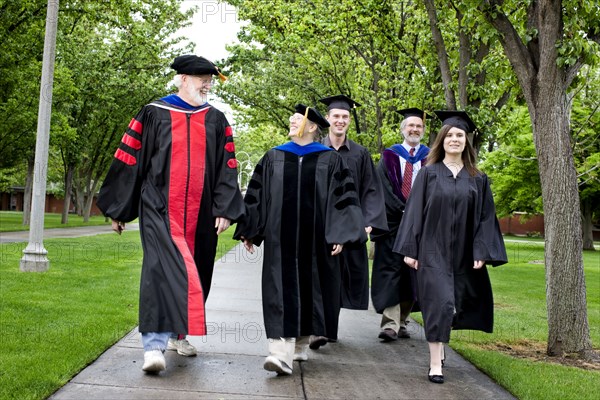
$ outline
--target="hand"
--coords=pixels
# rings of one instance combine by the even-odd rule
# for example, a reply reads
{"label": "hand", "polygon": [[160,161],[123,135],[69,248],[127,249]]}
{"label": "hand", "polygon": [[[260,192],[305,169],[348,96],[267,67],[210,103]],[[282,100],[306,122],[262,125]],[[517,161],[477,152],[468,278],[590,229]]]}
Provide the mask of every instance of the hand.
{"label": "hand", "polygon": [[368,234],[370,234],[372,230],[372,227],[371,226],[367,226],[366,228],[365,226],[365,232]]}
{"label": "hand", "polygon": [[242,238],[243,240],[244,247],[245,247],[247,251],[253,254],[254,252],[254,247],[252,239],[248,239]]}
{"label": "hand", "polygon": [[223,232],[229,228],[231,222],[229,219],[222,217],[217,217],[215,220],[215,227],[217,230],[216,234],[219,235]]}
{"label": "hand", "polygon": [[474,260],[474,264],[473,268],[476,269],[481,269],[485,264],[485,262],[481,260],[476,260],[475,262]]}
{"label": "hand", "polygon": [[334,256],[340,253],[343,249],[343,245],[341,244],[334,244],[333,247],[333,251],[331,253],[332,256]]}
{"label": "hand", "polygon": [[412,258],[407,256],[404,257],[404,262],[410,267],[416,270],[418,269],[418,260]]}
{"label": "hand", "polygon": [[126,230],[125,229],[125,223],[118,221],[117,221],[113,219],[112,222],[112,230],[121,235],[122,231]]}

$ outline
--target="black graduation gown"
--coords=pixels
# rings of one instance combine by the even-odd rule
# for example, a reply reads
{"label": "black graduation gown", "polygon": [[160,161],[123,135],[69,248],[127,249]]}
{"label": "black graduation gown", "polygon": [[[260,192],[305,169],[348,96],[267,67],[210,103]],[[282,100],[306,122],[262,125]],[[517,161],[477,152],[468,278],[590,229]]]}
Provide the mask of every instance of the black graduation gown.
{"label": "black graduation gown", "polygon": [[[377,173],[382,184],[387,220],[389,232],[371,234],[371,238],[374,242],[374,255],[371,284],[371,296],[374,307],[377,313],[381,313],[388,307],[394,306],[402,302],[411,302],[416,300],[416,294],[413,288],[414,275],[409,267],[403,262],[404,256],[392,251],[396,237],[405,209],[405,200],[401,192],[402,179],[399,155],[391,149],[387,149],[382,153],[382,157],[377,167]],[[422,152],[428,154],[429,148],[421,144]],[[417,303],[413,305],[412,312],[420,311]],[[419,161],[423,167],[425,160]]]}
{"label": "black graduation gown", "polygon": [[440,162],[420,170],[413,187],[393,250],[418,260],[417,281],[417,294],[424,320],[426,338],[430,342],[449,342],[451,329],[469,329],[493,332],[493,301],[491,285],[486,267],[477,270],[473,269],[474,260],[483,260],[487,265],[498,266],[508,261],[487,176],[483,173],[472,178],[464,167],[455,179],[452,172]]}
{"label": "black graduation gown", "polygon": [[244,199],[246,206],[246,216],[238,224],[234,238],[250,238],[257,246],[264,242],[264,254],[262,276],[263,317],[268,338],[291,337],[314,335],[337,339],[341,281],[339,257],[330,255],[333,244],[365,243],[366,237],[362,216],[352,178],[340,155],[318,144],[323,150],[300,156],[291,152],[274,149],[269,150],[257,164]]}
{"label": "black graduation gown", "polygon": [[180,108],[160,100],[145,106],[131,122],[123,137],[99,194],[97,205],[106,216],[119,221],[128,222],[139,217],[140,232],[143,251],[143,260],[140,287],[139,332],[174,332],[180,334],[206,335],[204,304],[210,288],[217,242],[214,217],[224,217],[235,221],[243,214],[244,206],[237,182],[237,162],[235,158],[232,130],[223,113],[209,105],[194,111]]}
{"label": "black graduation gown", "polygon": [[[352,174],[359,198],[365,226],[372,226],[372,235],[380,235],[388,231],[384,199],[380,180],[369,152],[366,148],[347,138],[337,151],[341,155]],[[341,308],[363,310],[368,309],[369,297],[369,265],[366,245],[346,245],[340,255],[341,261],[342,273]],[[330,147],[331,143],[327,135],[323,141],[324,145]]]}

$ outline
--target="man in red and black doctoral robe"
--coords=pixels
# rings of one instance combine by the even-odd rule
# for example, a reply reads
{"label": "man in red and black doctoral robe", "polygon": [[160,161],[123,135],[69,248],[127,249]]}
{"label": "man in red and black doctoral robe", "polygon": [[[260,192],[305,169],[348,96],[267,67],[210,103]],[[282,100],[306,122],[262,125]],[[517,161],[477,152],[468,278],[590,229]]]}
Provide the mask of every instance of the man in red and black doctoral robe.
{"label": "man in red and black doctoral robe", "polygon": [[307,360],[308,338],[312,335],[337,339],[338,317],[340,308],[341,272],[339,254],[347,243],[366,243],[363,218],[351,173],[338,153],[314,140],[320,129],[328,127],[328,122],[314,109],[299,104],[295,107],[296,112],[290,119],[290,142],[269,150],[256,166],[245,196],[246,214],[238,224],[234,238],[243,239],[247,249],[252,252],[254,244],[264,243],[264,252],[262,276],[262,292],[263,314],[270,355],[265,359],[264,368],[282,374],[292,374],[293,360],[302,361]]}
{"label": "man in red and black doctoral robe", "polygon": [[206,95],[212,85],[213,74],[222,76],[214,64],[204,58],[193,55],[176,57],[172,67],[177,73],[173,81],[179,90],[177,95],[171,95],[146,105],[131,122],[123,137],[99,194],[98,205],[104,215],[113,219],[113,228],[120,234],[125,223],[138,218],[144,257],[142,267],[140,290],[139,325],[145,352],[144,371],[157,372],[166,368],[163,352],[169,347],[184,355],[195,355],[197,350],[184,339],[186,334],[206,335],[206,324],[204,303],[209,292],[213,270],[218,235],[244,214],[243,200],[237,184],[237,163],[235,156],[232,130],[224,114],[206,102]]}

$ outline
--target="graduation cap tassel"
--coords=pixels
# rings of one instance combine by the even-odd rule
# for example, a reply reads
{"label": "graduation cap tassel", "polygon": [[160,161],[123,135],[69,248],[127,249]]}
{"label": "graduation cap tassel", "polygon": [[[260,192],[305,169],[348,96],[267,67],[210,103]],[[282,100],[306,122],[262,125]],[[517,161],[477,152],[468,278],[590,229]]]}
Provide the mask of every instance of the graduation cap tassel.
{"label": "graduation cap tassel", "polygon": [[352,110],[353,115],[355,123],[357,135],[360,135],[361,132],[360,129],[358,117],[356,109],[356,107],[353,107]]}
{"label": "graduation cap tassel", "polygon": [[306,107],[306,111],[305,111],[303,119],[297,135],[300,138],[302,138],[304,130],[308,117],[309,107]]}
{"label": "graduation cap tassel", "polygon": [[215,66],[216,71],[217,69],[218,75],[218,76],[221,82],[225,82],[227,79],[227,77],[226,76],[222,74],[221,70],[217,67]]}

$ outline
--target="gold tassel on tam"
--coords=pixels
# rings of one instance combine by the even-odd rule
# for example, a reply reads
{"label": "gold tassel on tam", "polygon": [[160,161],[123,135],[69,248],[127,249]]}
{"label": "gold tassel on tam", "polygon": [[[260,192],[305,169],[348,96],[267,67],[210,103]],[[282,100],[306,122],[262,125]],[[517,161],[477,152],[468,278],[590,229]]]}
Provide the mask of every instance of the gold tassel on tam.
{"label": "gold tassel on tam", "polygon": [[297,135],[300,138],[302,138],[306,122],[308,118],[307,118],[310,107],[306,107],[306,111],[305,111],[303,119],[298,132]]}

